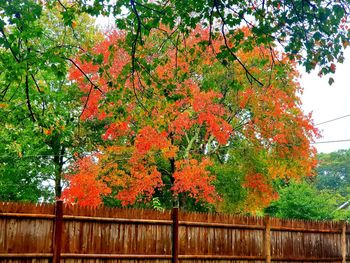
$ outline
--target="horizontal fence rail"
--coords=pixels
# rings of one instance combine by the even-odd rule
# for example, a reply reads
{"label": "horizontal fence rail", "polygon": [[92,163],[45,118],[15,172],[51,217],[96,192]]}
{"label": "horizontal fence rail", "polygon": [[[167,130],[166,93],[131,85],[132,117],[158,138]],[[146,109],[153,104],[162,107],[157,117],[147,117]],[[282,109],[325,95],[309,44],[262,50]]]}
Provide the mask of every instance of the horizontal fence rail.
{"label": "horizontal fence rail", "polygon": [[15,263],[20,262],[64,263],[91,262],[109,262],[114,259],[124,263],[149,262],[171,263],[236,262],[345,262],[349,259],[350,231],[349,225],[343,222],[290,220],[265,217],[250,217],[234,215],[202,213],[191,213],[180,211],[176,208],[171,211],[156,211],[152,210],[111,208],[100,207],[96,208],[65,205],[58,200],[55,205],[43,204],[0,203],[0,261]]}

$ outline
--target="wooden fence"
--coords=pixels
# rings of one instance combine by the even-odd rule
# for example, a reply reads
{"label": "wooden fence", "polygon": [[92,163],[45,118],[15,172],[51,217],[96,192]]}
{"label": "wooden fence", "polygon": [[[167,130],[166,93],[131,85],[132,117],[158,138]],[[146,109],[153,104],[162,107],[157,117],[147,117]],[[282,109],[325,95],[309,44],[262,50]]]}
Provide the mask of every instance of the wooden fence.
{"label": "wooden fence", "polygon": [[350,251],[350,228],[348,224],[337,222],[324,222],[293,220],[284,220],[266,217],[250,217],[222,214],[198,213],[188,213],[176,210],[162,212],[150,210],[95,208],[63,205],[59,200],[55,205],[41,205],[10,203],[0,203],[0,262],[13,263],[21,262],[54,263],[116,262],[121,263],[148,263],[152,262],[163,263],[210,263],[237,262],[241,263],[262,262],[340,262],[345,263]]}

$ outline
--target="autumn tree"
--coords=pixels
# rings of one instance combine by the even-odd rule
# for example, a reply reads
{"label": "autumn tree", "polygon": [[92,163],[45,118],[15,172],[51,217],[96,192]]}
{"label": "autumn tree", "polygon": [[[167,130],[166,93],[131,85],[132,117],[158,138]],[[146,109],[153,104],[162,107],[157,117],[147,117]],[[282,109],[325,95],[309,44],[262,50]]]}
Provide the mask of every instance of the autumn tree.
{"label": "autumn tree", "polygon": [[[89,122],[98,119],[109,122],[103,137],[106,141],[104,146],[98,149],[94,161],[101,168],[91,170],[90,184],[98,180],[111,188],[123,205],[132,204],[140,200],[150,200],[152,196],[162,196],[165,203],[169,200],[179,200],[184,207],[191,197],[199,202],[217,204],[220,198],[214,186],[216,171],[210,168],[215,164],[219,167],[231,166],[244,175],[242,182],[248,194],[245,210],[256,210],[269,204],[276,196],[271,184],[275,178],[283,178],[287,180],[310,174],[314,164],[314,150],[310,145],[310,141],[317,132],[312,126],[310,118],[302,113],[298,93],[301,89],[296,81],[297,75],[294,64],[285,55],[258,45],[251,51],[239,50],[240,57],[255,75],[268,84],[264,89],[257,83],[247,78],[245,70],[240,67],[239,62],[231,63],[224,57],[218,61],[217,55],[226,39],[217,34],[209,47],[204,41],[211,31],[198,27],[185,38],[173,43],[164,43],[158,37],[158,32],[150,35],[144,49],[138,49],[139,55],[144,58],[154,71],[147,73],[152,76],[150,81],[146,83],[140,74],[146,74],[147,69],[133,71],[128,64],[128,54],[120,45],[127,36],[123,33],[116,32],[94,48],[94,52],[100,56],[100,63],[104,66],[104,70],[96,63],[83,61],[84,53],[75,62],[98,84],[99,90],[84,80],[84,75],[78,70],[72,69],[71,76],[85,94],[83,119]],[[251,156],[233,163],[233,159],[238,157],[238,149],[250,149]],[[76,201],[76,194],[73,188],[68,188],[64,196],[65,200]],[[78,170],[68,177],[71,183],[75,185],[82,172]],[[252,34],[246,27],[240,30],[244,40]],[[260,159],[260,167],[251,163],[254,158]],[[138,67],[146,66],[138,63]],[[87,192],[85,198],[90,198]]]}
{"label": "autumn tree", "polygon": [[[344,0],[327,2],[295,0],[247,1],[220,0],[208,1],[178,0],[165,2],[144,0],[98,1],[94,2],[54,0],[45,1],[27,0],[0,0],[0,45],[3,61],[3,66],[8,74],[2,78],[1,94],[15,94],[22,98],[19,116],[24,116],[38,125],[43,102],[38,88],[43,89],[38,82],[43,72],[48,71],[50,76],[64,80],[68,61],[72,64],[71,55],[78,50],[85,53],[80,62],[86,61],[93,69],[79,72],[86,79],[82,88],[88,98],[84,102],[84,119],[93,118],[88,113],[88,104],[93,100],[98,107],[105,103],[106,109],[96,112],[102,124],[109,123],[110,127],[130,127],[128,119],[119,123],[110,116],[115,116],[115,109],[119,109],[118,116],[134,110],[139,112],[139,119],[155,114],[152,110],[160,106],[151,101],[164,99],[177,101],[179,96],[208,96],[207,101],[218,105],[218,107],[207,106],[206,112],[215,117],[214,122],[196,111],[197,117],[189,116],[190,120],[197,119],[196,125],[206,125],[205,132],[201,128],[197,135],[192,131],[193,125],[189,124],[189,148],[187,157],[205,134],[211,134],[197,152],[208,155],[206,147],[210,150],[218,143],[233,145],[232,140],[234,136],[225,134],[229,125],[232,129],[232,107],[227,105],[225,90],[216,89],[213,93],[204,87],[203,72],[198,68],[199,62],[192,58],[188,60],[180,57],[197,54],[196,48],[202,48],[218,63],[215,67],[225,73],[220,80],[232,79],[230,74],[239,73],[246,78],[234,87],[259,86],[263,90],[271,86],[270,77],[264,77],[254,70],[256,63],[246,58],[245,54],[255,51],[255,47],[261,47],[270,58],[266,58],[269,64],[275,64],[276,57],[272,51],[276,43],[285,52],[284,59],[295,60],[303,64],[308,72],[319,64],[321,68],[320,74],[326,74],[335,72],[335,61],[343,61],[343,50],[348,44],[349,33],[348,26],[349,1]],[[60,13],[52,29],[58,29],[64,35],[69,32],[76,36],[81,32],[79,18],[82,13],[93,15],[112,15],[116,20],[117,27],[124,32],[116,50],[110,49],[110,61],[115,61],[112,54],[119,52],[124,60],[118,63],[116,72],[109,72],[115,67],[105,63],[107,58],[98,54],[81,50],[85,41],[79,37],[80,45],[51,35],[55,30],[45,30],[41,22],[48,13],[53,14]],[[200,87],[200,92],[196,95],[195,89],[178,94],[178,85],[165,80],[170,67],[177,70],[168,76],[183,83]],[[195,47],[187,48],[187,41],[195,28],[199,26],[207,30]],[[263,128],[255,133],[247,128],[242,136],[263,134],[269,129]],[[270,154],[271,138],[265,138],[263,156],[265,151]],[[124,101],[131,95],[135,100],[126,112]],[[224,151],[215,150],[215,157],[226,162]],[[122,134],[115,137],[121,140],[118,144],[125,146],[125,139],[131,134]],[[159,132],[171,132],[171,128],[165,128],[160,125],[155,128]],[[250,34],[246,35],[241,30],[243,24],[250,28]],[[183,144],[175,139],[169,139],[175,148]],[[97,84],[89,77],[94,73],[101,82]],[[215,56],[204,47],[214,45]],[[274,140],[284,141],[282,134],[275,134]],[[133,136],[137,136],[140,127],[133,127]],[[62,94],[53,92],[46,95],[51,99],[56,100],[54,94]],[[172,56],[166,55],[170,61],[159,55],[172,52]],[[226,71],[225,67],[234,65],[235,70]],[[292,166],[293,161],[284,162],[284,167]],[[62,167],[62,160],[56,159],[57,167]],[[48,131],[50,124],[39,124]],[[191,102],[187,102],[195,110],[200,110]],[[105,132],[113,137],[112,128]],[[117,107],[113,110],[108,109],[112,103]],[[187,62],[192,71],[185,71]],[[249,114],[243,115],[251,119],[255,116]],[[115,82],[126,83],[123,87]],[[157,38],[151,37],[158,31]],[[56,154],[62,150],[56,147]],[[246,97],[250,94],[238,93]],[[93,128],[96,123],[89,122]],[[292,175],[299,169],[294,168]],[[58,121],[57,127],[63,127]],[[221,111],[222,104],[226,111]],[[153,119],[148,125],[153,126]],[[274,174],[281,174],[284,169]],[[308,159],[302,168],[309,163]],[[218,120],[218,126],[213,125]],[[188,119],[183,117],[186,124]]]}

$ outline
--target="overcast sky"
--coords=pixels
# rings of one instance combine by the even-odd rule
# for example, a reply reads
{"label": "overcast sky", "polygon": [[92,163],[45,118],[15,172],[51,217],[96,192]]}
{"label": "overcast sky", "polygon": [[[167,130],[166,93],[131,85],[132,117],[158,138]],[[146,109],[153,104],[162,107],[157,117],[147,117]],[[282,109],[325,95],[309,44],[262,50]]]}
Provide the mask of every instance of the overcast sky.
{"label": "overcast sky", "polygon": [[[332,86],[329,86],[328,81],[329,77],[328,76],[321,78],[317,76],[317,72],[313,72],[310,74],[302,73],[301,84],[304,88],[304,94],[301,96],[305,113],[312,111],[314,120],[316,124],[347,115],[350,115],[350,50],[345,51],[345,62],[342,64],[337,64],[336,72],[333,77],[335,81]],[[329,141],[350,139],[350,116],[338,120],[317,126],[322,132],[323,137],[317,140],[320,141]],[[331,152],[340,149],[350,149],[350,140],[349,142],[327,143],[315,145],[319,152]]]}

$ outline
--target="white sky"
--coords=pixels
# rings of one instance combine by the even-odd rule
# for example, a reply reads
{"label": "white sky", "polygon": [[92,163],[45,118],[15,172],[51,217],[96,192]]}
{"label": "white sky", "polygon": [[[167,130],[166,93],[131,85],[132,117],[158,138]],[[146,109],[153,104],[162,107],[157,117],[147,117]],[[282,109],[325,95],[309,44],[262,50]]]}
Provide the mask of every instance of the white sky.
{"label": "white sky", "polygon": [[[316,124],[346,115],[350,114],[350,50],[348,49],[345,53],[345,60],[343,64],[337,64],[336,72],[333,77],[336,81],[330,87],[328,83],[329,75],[321,78],[317,76],[317,71],[309,74],[303,73],[300,82],[304,89],[304,93],[301,98],[303,103],[303,108],[306,113],[313,111],[313,119]],[[317,140],[320,141],[328,141],[350,139],[350,116],[342,119],[316,126],[321,130],[323,137]],[[340,149],[350,149],[350,141],[348,142],[328,143],[315,145],[319,152],[331,152]]]}

